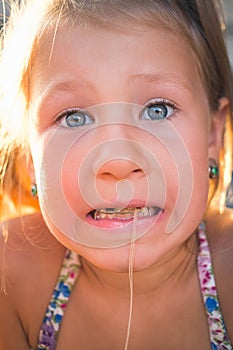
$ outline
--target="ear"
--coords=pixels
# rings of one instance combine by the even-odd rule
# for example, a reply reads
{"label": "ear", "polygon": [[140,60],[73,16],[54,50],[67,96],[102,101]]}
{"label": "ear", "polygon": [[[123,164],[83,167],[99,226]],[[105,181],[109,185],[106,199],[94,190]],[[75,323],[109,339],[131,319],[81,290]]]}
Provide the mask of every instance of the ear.
{"label": "ear", "polygon": [[228,112],[229,105],[229,101],[227,98],[223,97],[219,99],[219,107],[217,111],[213,112],[211,116],[210,127],[209,135],[208,150],[208,157],[211,158],[218,160],[220,151],[223,145],[223,140],[224,130],[227,112]]}

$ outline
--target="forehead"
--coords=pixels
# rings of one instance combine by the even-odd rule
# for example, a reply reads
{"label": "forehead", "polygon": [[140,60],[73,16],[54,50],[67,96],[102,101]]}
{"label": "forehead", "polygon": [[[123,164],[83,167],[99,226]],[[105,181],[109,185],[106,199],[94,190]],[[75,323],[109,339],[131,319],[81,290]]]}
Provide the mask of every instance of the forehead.
{"label": "forehead", "polygon": [[146,82],[171,83],[189,90],[202,87],[195,59],[191,49],[182,36],[160,27],[152,27],[144,25],[133,25],[129,28],[123,27],[119,30],[96,27],[75,27],[64,30],[58,30],[52,41],[52,36],[45,37],[36,57],[32,71],[32,93],[37,92],[41,96],[47,93],[46,90],[76,89],[83,87],[92,89],[93,93],[111,81],[111,86],[118,85],[124,81],[129,87],[133,84]]}

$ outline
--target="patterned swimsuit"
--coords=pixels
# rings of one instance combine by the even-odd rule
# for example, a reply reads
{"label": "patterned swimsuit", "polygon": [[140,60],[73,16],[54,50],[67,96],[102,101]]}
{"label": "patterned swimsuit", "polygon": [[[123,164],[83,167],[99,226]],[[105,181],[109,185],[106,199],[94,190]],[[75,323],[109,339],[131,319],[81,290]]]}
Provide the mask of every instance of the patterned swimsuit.
{"label": "patterned swimsuit", "polygon": [[[229,350],[233,349],[228,336],[225,326],[219,303],[211,258],[210,252],[206,235],[205,224],[201,223],[197,231],[197,233],[199,240],[199,250],[197,258],[197,264],[201,290],[208,320],[211,348],[211,350]],[[39,341],[37,346],[37,350],[55,350],[56,346],[56,341],[65,309],[69,299],[69,297],[77,279],[79,271],[81,266],[77,254],[71,251],[67,251],[63,263],[60,275],[45,315],[39,335]]]}

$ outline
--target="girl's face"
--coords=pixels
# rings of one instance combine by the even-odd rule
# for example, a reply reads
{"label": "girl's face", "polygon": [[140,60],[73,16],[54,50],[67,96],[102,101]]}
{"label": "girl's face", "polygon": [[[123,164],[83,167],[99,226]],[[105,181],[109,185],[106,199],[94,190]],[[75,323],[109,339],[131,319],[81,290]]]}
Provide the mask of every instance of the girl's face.
{"label": "girl's face", "polygon": [[181,37],[163,29],[136,26],[119,31],[96,28],[80,28],[58,32],[52,48],[45,41],[34,65],[31,90],[32,98],[30,143],[42,212],[48,226],[57,239],[99,267],[117,271],[127,271],[130,242],[135,241],[134,269],[146,269],[171,250],[181,245],[192,233],[200,221],[205,211],[208,189],[208,158],[218,158],[223,120],[222,113],[224,101],[217,113],[211,114],[192,51]]}

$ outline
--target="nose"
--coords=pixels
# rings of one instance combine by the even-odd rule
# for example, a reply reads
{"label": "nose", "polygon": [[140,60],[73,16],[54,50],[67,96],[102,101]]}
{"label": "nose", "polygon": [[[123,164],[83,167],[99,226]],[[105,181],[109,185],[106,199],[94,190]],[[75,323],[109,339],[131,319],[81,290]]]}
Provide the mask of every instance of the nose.
{"label": "nose", "polygon": [[131,161],[127,159],[114,159],[107,162],[101,166],[97,173],[97,178],[105,180],[117,180],[117,181],[125,179],[139,178],[143,176],[143,171],[138,165]]}

